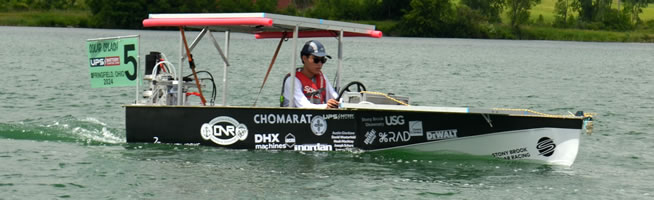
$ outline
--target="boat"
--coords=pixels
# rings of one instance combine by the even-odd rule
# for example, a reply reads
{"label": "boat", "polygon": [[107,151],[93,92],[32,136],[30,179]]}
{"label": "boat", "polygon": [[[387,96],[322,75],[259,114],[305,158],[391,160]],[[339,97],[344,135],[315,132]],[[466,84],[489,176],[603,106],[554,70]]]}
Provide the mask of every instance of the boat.
{"label": "boat", "polygon": [[[556,165],[569,166],[573,164],[579,151],[580,137],[592,130],[592,115],[583,111],[561,115],[552,115],[524,109],[417,106],[410,105],[410,98],[399,95],[368,91],[363,83],[357,81],[341,85],[343,55],[342,50],[344,37],[364,37],[381,38],[383,34],[371,25],[266,13],[204,13],[200,14],[151,14],[143,22],[144,27],[180,28],[180,52],[176,66],[161,53],[152,52],[146,56],[144,81],[148,87],[138,90],[135,103],[126,106],[126,139],[128,143],[162,143],[212,146],[226,148],[271,151],[383,151],[404,150],[420,152],[451,152]],[[228,105],[225,99],[229,52],[230,34],[234,32],[252,34],[257,39],[280,39],[277,51],[284,40],[292,42],[293,64],[287,68],[291,73],[297,68],[299,38],[336,37],[338,42],[338,74],[334,85],[339,93],[339,109],[323,109],[280,107],[238,106]],[[217,104],[205,101],[202,88],[207,86],[197,82],[198,78],[183,75],[185,61],[192,60],[192,49],[204,38],[214,45],[223,62],[222,102]],[[201,31],[190,44],[186,40],[184,29],[193,29]],[[225,43],[221,46],[213,36],[213,32],[225,32]],[[201,105],[190,105],[189,98],[202,97]],[[194,63],[189,62],[188,65],[196,75]]]}

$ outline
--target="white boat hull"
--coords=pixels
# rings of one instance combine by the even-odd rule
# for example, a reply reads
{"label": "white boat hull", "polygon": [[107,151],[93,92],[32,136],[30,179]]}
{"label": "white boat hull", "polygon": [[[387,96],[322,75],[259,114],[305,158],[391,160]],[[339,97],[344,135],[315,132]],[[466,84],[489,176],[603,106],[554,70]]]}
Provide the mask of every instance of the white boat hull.
{"label": "white boat hull", "polygon": [[[490,156],[511,160],[529,160],[548,164],[569,166],[573,164],[576,158],[579,147],[579,141],[581,133],[581,129],[553,128],[536,128],[530,129],[501,132],[489,134],[423,143],[398,147],[395,148],[399,149],[422,152],[453,152],[484,156],[492,155]],[[552,142],[548,143],[546,138],[549,138]],[[539,140],[542,141],[539,146]]]}

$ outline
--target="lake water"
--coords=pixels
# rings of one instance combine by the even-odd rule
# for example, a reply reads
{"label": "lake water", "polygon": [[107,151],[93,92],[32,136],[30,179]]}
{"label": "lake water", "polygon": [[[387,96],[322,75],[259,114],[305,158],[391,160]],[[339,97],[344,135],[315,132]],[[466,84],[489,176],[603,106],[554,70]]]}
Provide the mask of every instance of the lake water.
{"label": "lake water", "polygon": [[[310,198],[333,199],[436,199],[654,199],[654,130],[654,45],[650,44],[412,38],[345,38],[343,83],[359,79],[372,91],[388,92],[411,97],[412,105],[525,108],[552,114],[565,114],[579,110],[597,113],[593,135],[583,135],[577,160],[571,167],[550,166],[463,155],[419,155],[388,152],[362,153],[340,152],[320,153],[239,151],[216,148],[165,144],[125,144],[124,105],[134,101],[134,89],[130,87],[91,89],[87,64],[86,39],[113,36],[140,34],[141,58],[150,51],[162,51],[176,64],[179,57],[179,32],[61,28],[0,27],[0,64],[2,71],[0,89],[0,199],[299,199]],[[278,40],[255,40],[252,35],[233,34],[229,54],[232,64],[229,73],[227,104],[232,105],[252,105]],[[257,106],[277,106],[282,76],[291,68],[291,43],[286,41]],[[218,80],[222,79],[222,62],[212,44],[205,41],[196,48],[194,55],[199,69],[209,69]],[[331,56],[336,56],[336,39],[321,38]],[[323,71],[333,81],[337,62],[327,62]],[[216,38],[223,46],[224,34],[215,33]],[[188,32],[189,38],[198,32]]]}

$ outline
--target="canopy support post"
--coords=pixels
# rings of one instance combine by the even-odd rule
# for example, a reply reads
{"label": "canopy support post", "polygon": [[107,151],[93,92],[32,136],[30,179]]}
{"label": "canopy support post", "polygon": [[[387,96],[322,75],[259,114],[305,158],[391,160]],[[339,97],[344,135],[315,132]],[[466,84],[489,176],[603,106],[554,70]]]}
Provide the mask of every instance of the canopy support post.
{"label": "canopy support post", "polygon": [[[204,27],[201,32],[196,37],[189,47],[190,51],[192,52],[192,51],[199,42],[203,37],[209,30],[209,28],[208,27]],[[182,59],[186,59],[186,54],[184,54],[182,58]]]}
{"label": "canopy support post", "polygon": [[217,50],[227,67],[231,66],[230,65],[227,58],[223,52],[219,44],[216,40],[212,33],[209,30],[208,32],[210,37],[213,43],[213,44]]}
{"label": "canopy support post", "polygon": [[[178,66],[179,66],[177,81],[177,105],[184,105],[182,96],[183,72],[183,63],[185,54],[184,53],[184,48],[183,40],[181,32],[180,33],[180,40],[179,45],[180,43],[179,54],[180,52],[179,62]],[[173,88],[175,85],[173,81],[173,83]]]}
{"label": "canopy support post", "polygon": [[230,31],[225,31],[225,53],[223,58],[225,59],[223,70],[223,81],[222,79],[223,85],[222,104],[224,106],[226,106],[227,86],[227,67],[230,66],[228,62],[229,50],[230,35]]}
{"label": "canopy support post", "polygon": [[339,92],[342,79],[341,77],[342,75],[342,64],[343,48],[342,50],[343,45],[342,40],[344,36],[344,32],[341,28],[340,33],[338,39],[338,45],[337,64],[338,62],[337,71],[336,83],[335,86],[336,92]]}
{"label": "canopy support post", "polygon": [[290,80],[291,84],[291,88],[289,101],[289,107],[295,107],[294,99],[295,89],[295,81],[296,77],[295,75],[296,62],[298,57],[297,44],[298,37],[299,27],[297,24],[294,29],[293,36],[293,43],[292,41],[293,47],[293,56],[291,70],[290,75],[291,73],[291,78]]}
{"label": "canopy support post", "polygon": [[138,44],[137,61],[138,63],[137,68],[135,72],[137,75],[136,80],[137,78],[136,89],[136,95],[135,104],[139,104],[139,93],[140,89],[139,87],[142,83],[143,79],[142,81],[144,75],[141,75],[141,71],[140,69],[142,65],[140,57],[141,54],[140,53],[141,46],[140,39],[140,35],[138,35]]}

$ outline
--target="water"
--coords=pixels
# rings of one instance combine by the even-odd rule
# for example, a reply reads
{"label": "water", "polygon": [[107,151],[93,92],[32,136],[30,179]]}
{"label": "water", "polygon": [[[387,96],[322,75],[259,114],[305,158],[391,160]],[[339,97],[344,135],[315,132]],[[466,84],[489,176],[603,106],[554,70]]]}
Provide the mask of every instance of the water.
{"label": "water", "polygon": [[[311,198],[340,199],[406,198],[417,199],[653,199],[653,163],[654,91],[653,81],[654,46],[650,44],[407,38],[345,38],[345,82],[360,80],[372,91],[387,92],[410,96],[413,105],[525,108],[553,114],[564,114],[581,110],[597,113],[593,135],[582,137],[579,154],[573,167],[550,166],[463,155],[419,155],[401,152],[371,153],[319,153],[238,151],[207,147],[160,144],[125,144],[124,105],[134,100],[134,88],[91,89],[87,65],[85,39],[136,34],[141,35],[141,56],[152,50],[163,51],[175,64],[179,53],[178,32],[55,28],[0,27],[0,65],[3,71],[0,91],[0,199],[289,199]],[[232,67],[228,74],[228,105],[252,105],[278,40],[254,40],[252,35],[233,34],[230,49]],[[291,42],[286,41],[257,106],[276,106],[282,77],[291,68]],[[194,56],[200,69],[209,69],[218,80],[222,79],[222,64],[216,50],[207,42],[198,45]],[[322,42],[332,56],[336,56],[336,39],[323,37]],[[335,61],[329,60],[323,72],[333,80],[336,66]],[[216,39],[222,44],[224,35],[216,32]]]}

